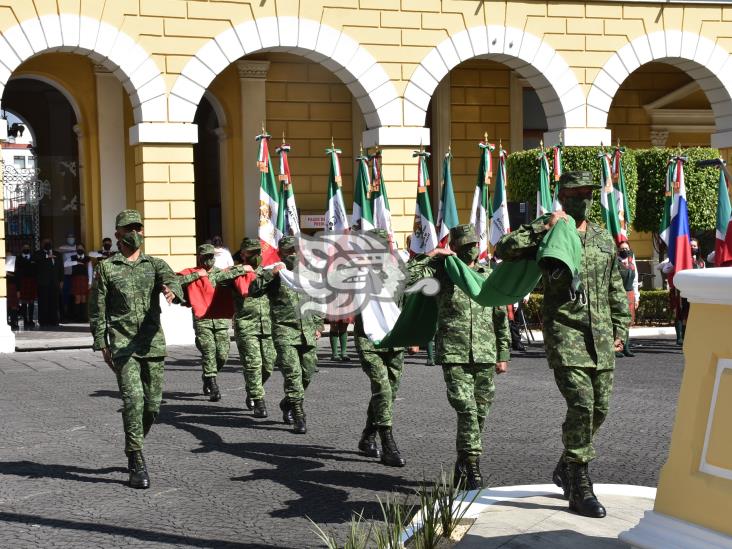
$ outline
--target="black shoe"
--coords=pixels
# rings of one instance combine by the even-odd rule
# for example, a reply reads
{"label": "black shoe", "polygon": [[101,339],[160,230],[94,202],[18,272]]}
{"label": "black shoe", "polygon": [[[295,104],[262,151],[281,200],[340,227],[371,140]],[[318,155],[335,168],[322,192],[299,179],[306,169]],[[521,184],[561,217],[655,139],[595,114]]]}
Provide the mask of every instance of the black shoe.
{"label": "black shoe", "polygon": [[246,406],[249,411],[252,411],[255,407],[255,400],[253,399],[247,394],[246,399]]}
{"label": "black shoe", "polygon": [[145,462],[141,451],[135,451],[130,453],[128,460],[129,474],[129,486],[138,489],[148,489],[150,484]]}
{"label": "black shoe", "polygon": [[307,434],[306,418],[303,407],[303,400],[298,400],[296,401],[292,401],[290,404],[292,412],[294,424],[293,432],[297,434]]}
{"label": "black shoe", "polygon": [[203,390],[202,388],[203,395],[210,395],[211,393],[211,389],[209,379],[211,379],[204,376],[206,375],[202,374]]}
{"label": "black shoe", "polygon": [[282,416],[284,424],[290,425],[294,423],[293,414],[289,403],[285,397],[279,402],[279,407],[282,412],[283,416]]}
{"label": "black shoe", "polygon": [[361,439],[358,444],[359,449],[365,456],[375,458],[380,458],[382,454],[376,442],[376,430],[371,427],[367,427],[362,433]]}
{"label": "black shoe", "polygon": [[606,516],[606,510],[594,494],[592,482],[589,476],[588,464],[573,463],[569,463],[568,469],[569,473],[569,509],[583,516],[594,518],[602,518]]}
{"label": "black shoe", "polygon": [[401,456],[397,446],[393,438],[393,435],[391,427],[379,427],[379,433],[382,445],[381,463],[388,466],[395,467],[404,467],[406,463],[405,459]]}
{"label": "black shoe", "polygon": [[434,360],[431,358],[427,358],[425,365],[428,366],[434,366],[435,364]]}
{"label": "black shoe", "polygon": [[556,466],[552,476],[552,479],[555,485],[563,489],[565,499],[569,498],[569,480],[568,465],[564,458],[564,454],[563,453]]}
{"label": "black shoe", "polygon": [[253,416],[256,418],[264,418],[268,417],[268,414],[265,402],[262,398],[259,400],[253,400]]}
{"label": "black shoe", "polygon": [[623,352],[616,351],[615,353],[615,357],[618,358],[623,358],[625,356]]}
{"label": "black shoe", "polygon": [[513,345],[512,344],[512,349],[519,352],[524,352],[526,351],[526,347],[521,343],[520,342]]}
{"label": "black shoe", "polygon": [[473,490],[478,490],[483,488],[483,480],[479,465],[479,456],[459,456],[455,464],[453,482],[455,487],[470,491]]}
{"label": "black shoe", "polygon": [[632,352],[631,347],[629,342],[626,342],[624,346],[623,352],[624,356],[632,358],[633,357],[635,357],[635,353]]}
{"label": "black shoe", "polygon": [[336,362],[340,360],[339,356],[336,354],[331,354],[330,360]]}
{"label": "black shoe", "polygon": [[221,400],[221,394],[218,386],[216,377],[206,378],[209,379],[210,395],[209,400],[212,402],[217,402]]}

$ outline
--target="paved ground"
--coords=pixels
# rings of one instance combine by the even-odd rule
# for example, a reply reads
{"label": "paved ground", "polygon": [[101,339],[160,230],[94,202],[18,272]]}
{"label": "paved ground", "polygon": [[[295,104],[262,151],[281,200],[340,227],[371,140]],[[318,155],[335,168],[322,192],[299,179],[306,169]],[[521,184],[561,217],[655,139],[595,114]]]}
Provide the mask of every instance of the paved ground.
{"label": "paved ground", "polygon": [[[393,490],[411,492],[423,477],[433,479],[454,461],[454,414],[447,404],[440,368],[425,367],[421,355],[409,358],[396,408],[396,437],[409,465],[403,469],[390,469],[361,456],[354,450],[364,419],[369,384],[359,367],[322,360],[306,402],[310,432],[304,436],[293,435],[274,415],[258,422],[243,407],[243,382],[237,361],[232,359],[220,377],[224,400],[214,404],[201,397],[197,353],[193,347],[170,348],[163,411],[145,449],[153,486],[148,492],[127,489],[118,396],[115,379],[96,354],[87,350],[23,353],[0,357],[0,546],[7,547],[305,547],[318,545],[306,516],[339,534],[341,539],[353,510],[374,516],[378,513],[377,495]],[[637,358],[620,360],[611,414],[597,441],[600,457],[592,467],[596,482],[654,486],[667,451],[682,368],[681,351],[667,340],[645,340]],[[547,483],[560,451],[559,427],[563,417],[563,404],[539,350],[513,360],[510,373],[499,378],[497,399],[486,430],[484,467],[493,486]],[[276,373],[268,387],[270,409],[282,397],[281,376]]]}

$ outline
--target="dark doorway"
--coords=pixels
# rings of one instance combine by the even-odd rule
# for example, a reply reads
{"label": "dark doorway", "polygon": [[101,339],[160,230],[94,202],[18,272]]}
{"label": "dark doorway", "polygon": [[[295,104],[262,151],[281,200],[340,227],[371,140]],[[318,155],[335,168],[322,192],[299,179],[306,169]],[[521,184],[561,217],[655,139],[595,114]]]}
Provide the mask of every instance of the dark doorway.
{"label": "dark doorway", "polygon": [[196,226],[197,243],[203,243],[215,235],[221,235],[222,231],[221,197],[220,186],[220,162],[219,137],[216,131],[219,127],[219,120],[211,103],[204,97],[199,104],[194,121],[198,126],[198,142],[194,147],[194,183]]}

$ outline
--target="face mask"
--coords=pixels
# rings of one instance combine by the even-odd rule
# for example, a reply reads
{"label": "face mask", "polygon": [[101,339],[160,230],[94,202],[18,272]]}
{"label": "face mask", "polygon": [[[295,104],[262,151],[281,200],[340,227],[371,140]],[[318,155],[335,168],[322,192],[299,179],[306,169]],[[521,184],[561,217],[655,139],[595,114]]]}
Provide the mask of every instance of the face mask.
{"label": "face mask", "polygon": [[257,255],[250,256],[245,258],[246,265],[247,264],[251,266],[251,267],[256,268],[261,264],[262,259],[261,255],[257,254]]}
{"label": "face mask", "polygon": [[692,256],[696,257],[699,253],[699,249],[697,248],[692,248],[691,251]]}
{"label": "face mask", "polygon": [[291,271],[295,269],[294,268],[296,264],[297,258],[296,254],[292,254],[287,256],[283,258],[283,262],[284,262],[286,268]]}
{"label": "face mask", "polygon": [[215,258],[208,258],[204,260],[203,259],[202,265],[208,270],[209,270],[214,266],[215,262]]}
{"label": "face mask", "polygon": [[25,256],[30,255],[30,249],[23,249],[22,251],[22,255]]}
{"label": "face mask", "polygon": [[632,254],[631,250],[620,249],[618,253],[619,257],[623,259],[626,259],[632,255]]}
{"label": "face mask", "polygon": [[565,197],[562,201],[562,206],[565,212],[573,218],[574,218],[576,222],[581,222],[587,219],[587,217],[592,206],[593,200],[592,198],[588,198],[571,196],[572,197]]}
{"label": "face mask", "polygon": [[84,250],[77,250],[77,256],[81,258],[85,257],[84,256]]}
{"label": "face mask", "polygon": [[111,243],[106,243],[104,244],[103,245],[103,249],[106,251],[110,251],[112,246]]}
{"label": "face mask", "polygon": [[66,240],[66,241],[69,246],[73,246],[75,243],[75,238],[73,237],[68,237]]}
{"label": "face mask", "polygon": [[132,230],[124,235],[121,239],[121,242],[134,250],[139,249],[142,245],[144,241],[144,236],[136,230]]}
{"label": "face mask", "polygon": [[43,245],[43,249],[46,251],[50,251],[52,248],[50,243],[46,243]]}
{"label": "face mask", "polygon": [[479,253],[478,247],[474,246],[465,246],[459,250],[457,255],[460,260],[469,265],[477,260]]}

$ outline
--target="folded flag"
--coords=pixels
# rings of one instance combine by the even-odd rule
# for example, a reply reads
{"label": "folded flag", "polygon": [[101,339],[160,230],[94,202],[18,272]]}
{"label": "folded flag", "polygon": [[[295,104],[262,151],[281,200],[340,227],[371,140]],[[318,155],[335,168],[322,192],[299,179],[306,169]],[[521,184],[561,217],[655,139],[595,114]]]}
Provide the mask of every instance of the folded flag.
{"label": "folded flag", "polygon": [[[231,318],[234,313],[233,302],[231,296],[231,292],[228,288],[220,286],[214,287],[207,276],[199,278],[193,282],[184,286],[187,301],[190,305],[196,319],[222,319]],[[178,273],[178,275],[184,276],[192,273],[198,270],[198,268],[189,268]]]}

